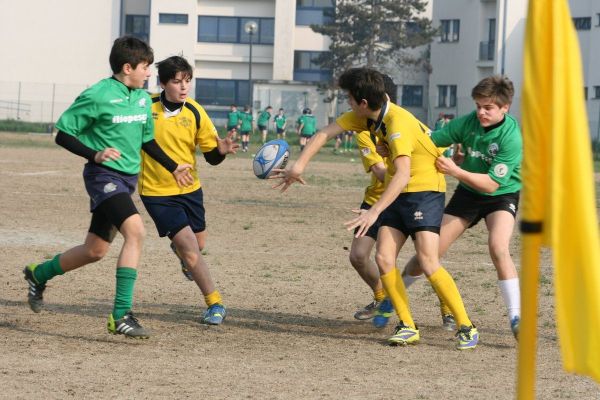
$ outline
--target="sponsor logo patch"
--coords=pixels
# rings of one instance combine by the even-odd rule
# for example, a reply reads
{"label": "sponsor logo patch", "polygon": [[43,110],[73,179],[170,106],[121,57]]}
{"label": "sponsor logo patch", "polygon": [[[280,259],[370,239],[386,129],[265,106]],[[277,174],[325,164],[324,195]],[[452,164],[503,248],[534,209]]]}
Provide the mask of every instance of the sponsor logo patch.
{"label": "sponsor logo patch", "polygon": [[389,139],[391,141],[398,139],[402,136],[401,135],[400,133],[395,133],[391,135]]}
{"label": "sponsor logo patch", "polygon": [[362,148],[361,151],[362,155],[365,156],[369,155],[371,152],[372,151],[368,148]]}
{"label": "sponsor logo patch", "polygon": [[488,153],[493,157],[495,157],[497,154],[499,150],[499,148],[498,144],[494,143],[491,143],[488,147]]}
{"label": "sponsor logo patch", "polygon": [[146,98],[141,98],[138,102],[139,107],[145,108],[146,106]]}
{"label": "sponsor logo patch", "polygon": [[423,213],[420,211],[416,211],[414,214],[414,220],[423,220]]}
{"label": "sponsor logo patch", "polygon": [[496,176],[501,178],[507,175],[508,171],[508,168],[506,164],[505,164],[502,163],[495,166],[493,171]]}
{"label": "sponsor logo patch", "polygon": [[110,100],[110,103],[114,104],[116,103],[120,103],[124,101],[123,99],[114,99]]}
{"label": "sponsor logo patch", "polygon": [[115,184],[111,182],[105,185],[103,189],[104,193],[110,193],[116,190],[117,188],[116,184]]}

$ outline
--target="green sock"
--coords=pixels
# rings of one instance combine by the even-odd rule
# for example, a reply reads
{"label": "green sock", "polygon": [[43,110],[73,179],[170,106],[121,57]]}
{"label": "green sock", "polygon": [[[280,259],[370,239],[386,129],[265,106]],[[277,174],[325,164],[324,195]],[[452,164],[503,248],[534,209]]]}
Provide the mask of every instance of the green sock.
{"label": "green sock", "polygon": [[59,253],[50,260],[48,260],[36,266],[33,272],[34,277],[36,281],[40,284],[44,284],[49,280],[58,275],[64,274],[64,273],[60,266],[59,261]]}
{"label": "green sock", "polygon": [[116,289],[114,305],[112,314],[115,320],[121,319],[132,308],[134,287],[137,276],[137,269],[126,267],[117,267],[116,272]]}

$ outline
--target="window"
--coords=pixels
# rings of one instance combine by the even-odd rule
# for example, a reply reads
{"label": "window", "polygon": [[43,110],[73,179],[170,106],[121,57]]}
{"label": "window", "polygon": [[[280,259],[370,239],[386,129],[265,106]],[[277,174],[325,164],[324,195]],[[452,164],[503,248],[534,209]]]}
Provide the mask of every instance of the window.
{"label": "window", "polygon": [[460,20],[456,19],[451,20],[440,20],[441,24],[441,42],[455,42],[459,41]]}
{"label": "window", "polygon": [[242,105],[247,103],[249,99],[249,87],[248,80],[235,80],[213,79],[196,79],[196,101],[202,104],[213,105],[224,105],[237,104]]}
{"label": "window", "polygon": [[323,52],[311,51],[294,51],[294,80],[299,81],[326,81],[331,79],[332,74],[331,70],[324,69],[318,65],[315,61]]}
{"label": "window", "polygon": [[600,99],[600,86],[595,86],[593,87],[594,91],[594,97],[592,98],[596,99]]}
{"label": "window", "polygon": [[313,24],[321,25],[333,21],[335,10],[335,4],[334,0],[297,0],[296,9],[296,25],[305,26]]}
{"label": "window", "polygon": [[253,38],[253,43],[260,44],[273,44],[274,40],[274,18],[234,17],[208,16],[198,16],[198,42],[231,43],[249,43],[250,37],[245,31],[244,27],[247,22],[252,20],[257,22],[258,26],[258,31]]}
{"label": "window", "polygon": [[182,24],[187,25],[188,23],[188,15],[186,14],[176,14],[160,13],[159,16],[159,23],[164,24]]}
{"label": "window", "polygon": [[422,107],[423,103],[423,86],[419,85],[402,85],[402,92],[401,105],[408,107]]}
{"label": "window", "polygon": [[125,34],[133,36],[146,42],[148,42],[149,38],[150,25],[149,16],[145,15],[126,15],[125,20]]}
{"label": "window", "polygon": [[457,85],[438,85],[438,107],[447,108],[456,106],[457,89]]}
{"label": "window", "polygon": [[573,18],[573,22],[576,30],[590,30],[591,28],[591,17],[580,17],[578,18]]}

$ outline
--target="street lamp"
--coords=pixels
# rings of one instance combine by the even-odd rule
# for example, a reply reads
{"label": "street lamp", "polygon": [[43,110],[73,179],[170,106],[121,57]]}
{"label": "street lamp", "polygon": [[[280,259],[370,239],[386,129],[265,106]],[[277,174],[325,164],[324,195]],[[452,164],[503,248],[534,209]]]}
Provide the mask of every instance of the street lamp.
{"label": "street lamp", "polygon": [[253,96],[252,73],[252,53],[253,37],[258,31],[258,26],[257,21],[251,20],[245,23],[244,28],[245,32],[249,35],[249,93],[248,98],[249,106],[253,108]]}

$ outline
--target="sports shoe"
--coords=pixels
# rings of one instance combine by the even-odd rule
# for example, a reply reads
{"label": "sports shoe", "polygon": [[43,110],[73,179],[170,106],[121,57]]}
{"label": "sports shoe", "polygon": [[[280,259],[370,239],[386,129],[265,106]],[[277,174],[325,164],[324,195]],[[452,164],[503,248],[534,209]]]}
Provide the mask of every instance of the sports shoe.
{"label": "sports shoe", "polygon": [[172,243],[171,241],[170,246],[172,250],[179,260],[181,266],[181,270],[183,274],[189,281],[193,281],[194,280],[193,276],[191,272],[186,266],[182,259],[177,252],[176,248],[173,242]]}
{"label": "sports shoe", "polygon": [[355,312],[354,317],[355,319],[360,320],[366,320],[370,319],[374,317],[379,306],[381,302],[373,301],[367,305],[363,308]]}
{"label": "sports shoe", "polygon": [[224,305],[216,303],[212,305],[207,309],[202,318],[202,322],[209,325],[220,325],[226,317],[226,309]]}
{"label": "sports shoe", "polygon": [[37,283],[33,273],[34,270],[37,266],[37,264],[31,264],[26,266],[23,271],[24,275],[24,279],[28,281],[29,286],[28,297],[28,303],[30,307],[33,312],[37,313],[41,312],[44,304],[43,299],[43,293],[46,288],[46,285]]}
{"label": "sports shoe", "polygon": [[516,340],[517,339],[518,341],[518,337],[520,325],[520,316],[516,316],[510,321],[511,329]]}
{"label": "sports shoe", "polygon": [[120,319],[115,321],[112,313],[108,316],[107,328],[109,333],[117,335],[118,334],[122,334],[128,337],[140,339],[146,339],[150,337],[151,333],[146,329],[141,326],[130,310]]}
{"label": "sports shoe", "polygon": [[448,331],[455,331],[456,329],[456,323],[453,315],[452,314],[442,315],[442,323],[443,329],[447,330]]}
{"label": "sports shoe", "polygon": [[392,316],[393,306],[389,298],[385,298],[382,302],[379,303],[379,307],[376,311],[372,321],[373,325],[377,328],[382,328],[386,326],[388,322],[390,317]]}
{"label": "sports shoe", "polygon": [[467,326],[463,325],[456,334],[459,340],[457,347],[458,350],[464,350],[471,349],[475,348],[478,342],[479,338],[479,334],[475,326]]}
{"label": "sports shoe", "polygon": [[411,328],[407,326],[401,321],[396,327],[393,336],[388,338],[388,342],[392,345],[399,345],[403,346],[409,344],[415,344],[420,340],[419,330],[415,327],[416,328]]}

